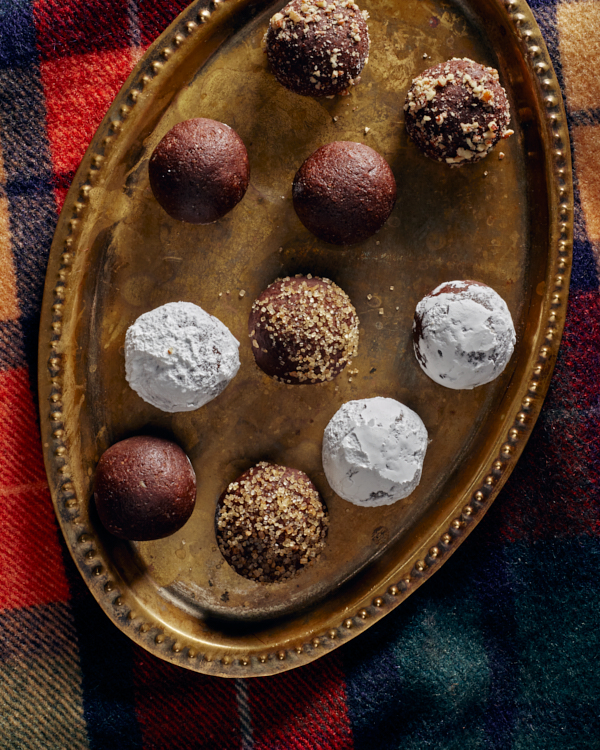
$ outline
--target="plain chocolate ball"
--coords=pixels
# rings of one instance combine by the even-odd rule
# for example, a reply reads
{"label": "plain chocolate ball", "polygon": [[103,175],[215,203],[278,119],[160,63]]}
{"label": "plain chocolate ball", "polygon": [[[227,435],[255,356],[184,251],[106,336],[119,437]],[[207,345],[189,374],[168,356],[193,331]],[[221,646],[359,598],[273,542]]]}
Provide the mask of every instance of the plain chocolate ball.
{"label": "plain chocolate ball", "polygon": [[307,229],[323,241],[338,245],[351,245],[365,240],[378,231],[388,219],[396,200],[396,184],[392,171],[383,157],[370,147],[359,143],[342,141],[327,144],[316,150],[302,165],[294,178],[292,191],[294,208],[300,220]]}
{"label": "plain chocolate ball", "polygon": [[227,125],[210,119],[196,118],[178,123],[164,136],[155,149],[149,161],[149,175],[151,188],[157,201],[172,218],[189,223],[206,224],[215,222],[234,208],[242,199],[248,187],[250,171],[248,156],[244,143],[236,132]]}
{"label": "plain chocolate ball", "polygon": [[96,469],[94,495],[97,511],[102,523],[111,534],[124,539],[139,541],[158,539],[169,536],[178,530],[187,522],[194,508],[196,496],[196,477],[190,461],[185,452],[176,444],[168,440],[147,436],[136,436],[114,444],[103,453]]}

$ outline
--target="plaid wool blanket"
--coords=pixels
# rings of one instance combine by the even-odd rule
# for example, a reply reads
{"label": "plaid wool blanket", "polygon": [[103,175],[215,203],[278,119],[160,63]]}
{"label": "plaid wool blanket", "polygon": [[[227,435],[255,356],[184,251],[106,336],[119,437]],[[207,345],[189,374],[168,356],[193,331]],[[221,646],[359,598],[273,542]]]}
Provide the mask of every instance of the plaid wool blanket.
{"label": "plaid wool blanket", "polygon": [[0,0],[0,747],[4,749],[204,748],[208,750],[476,750],[587,750],[600,747],[600,693],[596,668],[600,650],[600,310],[598,263],[600,231],[600,0],[532,0],[531,5],[552,57],[567,108],[575,176],[574,258],[566,327],[550,390],[533,434],[515,471],[478,528],[434,577],[383,620],[346,645],[307,666],[270,678],[231,680],[205,676],[173,666],[141,650],[111,624],[84,585],[60,536],[45,476],[37,412],[37,337],[46,263],[60,209],[81,158],[108,107],[142,53],[186,5],[184,0]]}

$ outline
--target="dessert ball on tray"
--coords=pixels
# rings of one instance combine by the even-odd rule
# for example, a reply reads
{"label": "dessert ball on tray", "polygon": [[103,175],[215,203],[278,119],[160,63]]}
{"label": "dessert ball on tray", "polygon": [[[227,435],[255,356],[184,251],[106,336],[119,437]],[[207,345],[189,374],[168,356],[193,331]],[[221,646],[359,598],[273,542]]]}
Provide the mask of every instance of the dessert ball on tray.
{"label": "dessert ball on tray", "polygon": [[475,162],[485,157],[501,138],[506,138],[514,132],[507,128],[511,119],[505,89],[500,85],[497,71],[466,58],[454,58],[430,68],[414,79],[408,92],[404,106],[406,128],[409,135],[424,154],[433,159],[457,166]]}
{"label": "dessert ball on tray", "polygon": [[474,281],[451,281],[440,285],[418,303],[415,313],[413,327],[414,351],[421,368],[435,382],[452,389],[471,389],[490,382],[502,373],[512,355],[516,339],[514,324],[506,303],[490,286]]}
{"label": "dessert ball on tray", "polygon": [[241,576],[262,583],[274,583],[292,578],[304,567],[317,558],[325,544],[329,518],[318,492],[310,480],[302,471],[273,464],[261,462],[230,484],[219,500],[216,516],[216,535],[220,550],[227,561]]}
{"label": "dessert ball on tray", "polygon": [[383,157],[370,147],[359,143],[342,141],[327,144],[316,150],[301,166],[295,176],[292,191],[294,208],[300,220],[307,229],[319,238],[327,242],[339,245],[350,245],[363,241],[379,230],[389,217],[396,200],[396,184],[392,171]]}
{"label": "dessert ball on tray", "polygon": [[235,131],[227,125],[210,119],[196,118],[177,123],[163,138],[156,147],[149,161],[149,175],[151,188],[157,201],[172,218],[189,223],[204,224],[215,222],[234,208],[242,199],[248,187],[250,173],[248,156],[244,143]]}
{"label": "dessert ball on tray", "polygon": [[220,394],[239,371],[240,364],[238,352],[239,343],[224,324],[198,306],[188,302],[176,302],[163,305],[140,316],[126,332],[125,343],[125,357],[126,379],[133,390],[145,401],[166,412],[180,412],[196,410]]}
{"label": "dessert ball on tray", "polygon": [[310,384],[332,380],[356,356],[359,337],[359,321],[355,310],[347,294],[330,280],[309,276],[278,279],[266,288],[253,303],[249,319],[249,335],[254,356],[257,364],[266,374],[287,384]]}
{"label": "dessert ball on tray", "polygon": [[196,498],[196,476],[186,453],[176,444],[168,440],[147,436],[137,436],[115,443],[102,454],[95,473],[94,499],[101,522],[110,533],[121,538],[138,541],[159,539],[173,534],[183,526],[192,514]]}
{"label": "dessert ball on tray", "polygon": [[320,97],[346,93],[348,88],[359,82],[361,72],[368,59],[369,47],[369,36],[366,22],[367,12],[361,12],[355,3],[348,0],[293,0],[271,18],[264,42],[270,67],[277,80],[286,88],[300,95]]}
{"label": "dessert ball on tray", "polygon": [[322,459],[326,478],[333,490],[342,498],[356,505],[367,507],[389,505],[411,494],[419,484],[428,441],[427,431],[420,417],[405,405],[391,398],[375,397],[345,403],[336,413],[326,427],[323,438]]}

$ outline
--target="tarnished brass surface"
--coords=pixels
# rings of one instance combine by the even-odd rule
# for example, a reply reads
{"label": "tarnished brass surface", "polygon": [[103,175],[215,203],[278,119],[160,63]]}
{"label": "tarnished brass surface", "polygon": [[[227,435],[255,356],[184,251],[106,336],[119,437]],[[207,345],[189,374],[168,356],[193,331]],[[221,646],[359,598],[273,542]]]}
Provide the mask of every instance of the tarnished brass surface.
{"label": "tarnished brass surface", "polygon": [[[397,605],[441,565],[481,517],[510,473],[529,435],[547,389],[564,321],[570,267],[572,198],[568,135],[558,86],[537,26],[525,2],[400,0],[361,3],[370,13],[371,54],[360,85],[348,96],[316,101],[284,91],[268,71],[261,43],[269,15],[283,4],[229,0],[209,7],[194,2],[146,53],[118,96],[84,158],[62,212],[51,253],[41,322],[39,379],[41,420],[47,469],[55,507],[67,543],[88,586],[109,617],[136,642],[158,656],[194,670],[225,676],[266,675],[304,664],[353,637]],[[327,548],[319,560],[291,581],[265,586],[242,579],[223,561],[215,542],[214,515],[217,498],[229,481],[261,459],[303,469],[327,502],[331,521]],[[275,277],[300,273],[330,277],[351,296],[361,321],[359,356],[333,383],[288,387],[267,378],[254,365],[246,328],[251,302]],[[191,300],[224,322],[241,343],[241,371],[224,393],[197,412],[168,415],[143,402],[125,383],[123,353],[125,330],[140,314],[168,301]],[[407,499],[382,508],[360,509],[338,498],[327,485],[320,460],[321,437],[328,420],[346,400],[378,395],[397,398],[421,415],[431,437],[420,487]],[[452,170],[419,154],[404,132],[402,103],[412,78],[432,63],[462,55],[498,67],[511,104],[515,134],[479,163]],[[465,392],[444,389],[425,377],[412,353],[411,326],[415,303],[440,282],[464,278],[487,282],[506,299],[517,327],[517,348],[505,373],[492,384]],[[189,453],[198,477],[198,505],[187,525],[168,539],[136,544],[113,539],[100,526],[91,499],[95,466],[102,452],[117,439],[146,432],[172,437]],[[300,163],[319,146],[333,140],[364,141],[389,161],[398,183],[398,203],[383,230],[363,244],[344,250],[320,243],[303,228],[292,209],[291,182]],[[186,225],[170,219],[156,204],[148,185],[147,161],[159,139],[179,120],[202,116],[229,123],[245,141],[251,162],[251,185],[243,201],[226,217],[211,226]]]}

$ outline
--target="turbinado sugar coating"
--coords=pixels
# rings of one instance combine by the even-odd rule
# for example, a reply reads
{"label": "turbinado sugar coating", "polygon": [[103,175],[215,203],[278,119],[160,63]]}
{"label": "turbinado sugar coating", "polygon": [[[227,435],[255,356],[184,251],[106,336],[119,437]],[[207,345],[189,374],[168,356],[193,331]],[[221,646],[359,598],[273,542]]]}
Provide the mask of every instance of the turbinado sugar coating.
{"label": "turbinado sugar coating", "polygon": [[457,166],[475,162],[485,157],[500,139],[509,137],[514,131],[508,129],[510,114],[506,92],[499,82],[498,72],[490,67],[485,67],[467,58],[454,58],[449,61],[433,66],[414,79],[407,95],[404,107],[406,128],[410,136],[424,154],[433,159]]}
{"label": "turbinado sugar coating", "polygon": [[306,475],[299,470],[262,462],[231,483],[219,501],[216,517],[216,532],[219,549],[229,564],[243,577],[262,583],[275,583],[292,578],[304,567],[317,558],[325,545],[329,521],[326,509],[315,487]]}
{"label": "turbinado sugar coating", "polygon": [[360,81],[360,73],[368,60],[369,48],[369,38],[366,20],[369,15],[350,0],[293,0],[271,18],[265,38],[265,47],[271,70],[279,82],[288,89],[300,95],[320,97],[346,93],[349,88]]}
{"label": "turbinado sugar coating", "polygon": [[189,223],[204,224],[215,222],[234,208],[242,199],[248,187],[250,172],[248,156],[244,143],[235,131],[227,125],[210,119],[196,118],[178,123],[164,136],[155,149],[149,161],[149,175],[151,188],[157,201],[172,218]]}
{"label": "turbinado sugar coating", "polygon": [[512,355],[516,339],[515,330],[511,315],[505,302],[491,287],[475,281],[452,281],[440,285],[418,303],[415,313],[413,327],[413,338],[415,355],[424,372],[437,383],[451,389],[470,389],[490,382],[502,373]]}
{"label": "turbinado sugar coating", "polygon": [[133,390],[145,401],[166,412],[180,412],[196,410],[218,396],[235,376],[240,366],[238,350],[239,343],[224,324],[198,306],[188,302],[176,302],[163,305],[140,316],[126,332],[125,343],[125,357],[126,379]]}
{"label": "turbinado sugar coating", "polygon": [[322,451],[322,461],[327,480],[332,488],[340,497],[359,506],[374,507],[391,504],[410,495],[419,484],[428,441],[427,431],[420,417],[408,407],[393,399],[380,397],[346,402],[331,419],[324,432]]}
{"label": "turbinado sugar coating", "polygon": [[370,147],[359,143],[343,141],[328,143],[316,150],[301,166],[295,176],[292,191],[294,209],[303,225],[317,237],[329,243],[340,245],[351,245],[367,239],[380,229],[389,217],[396,200],[396,183],[390,167],[383,157]]}
{"label": "turbinado sugar coating", "polygon": [[269,285],[253,303],[248,325],[252,349],[257,365],[268,375],[287,384],[308,384],[330,381],[346,367],[357,354],[359,335],[359,323],[357,314],[347,294],[330,280],[309,276],[299,276],[279,279]]}
{"label": "turbinado sugar coating", "polygon": [[196,497],[196,475],[186,454],[177,444],[164,439],[147,436],[136,436],[116,443],[107,449],[100,458],[95,475],[94,498],[98,514],[102,523],[111,534],[127,540],[143,541],[163,538],[176,532],[187,522],[194,508]]}

